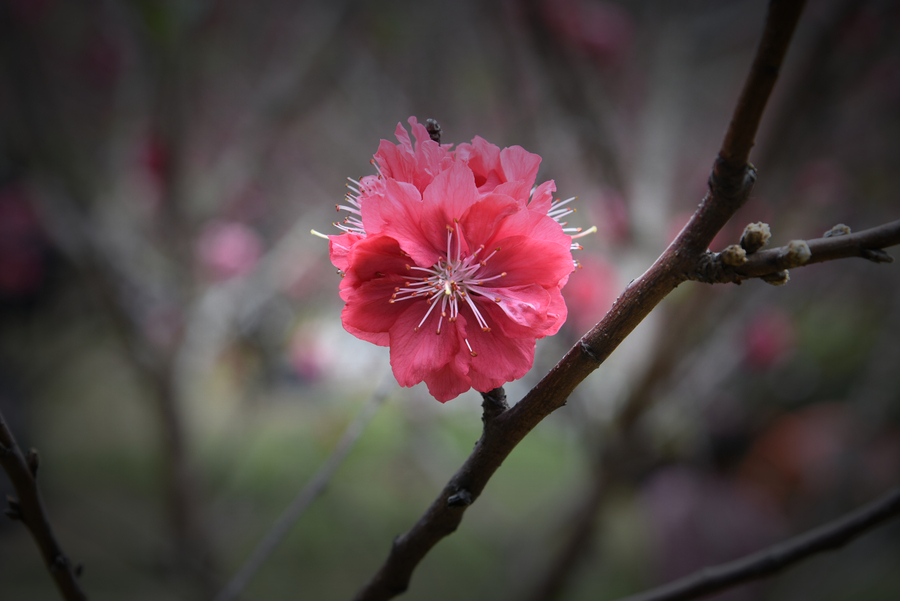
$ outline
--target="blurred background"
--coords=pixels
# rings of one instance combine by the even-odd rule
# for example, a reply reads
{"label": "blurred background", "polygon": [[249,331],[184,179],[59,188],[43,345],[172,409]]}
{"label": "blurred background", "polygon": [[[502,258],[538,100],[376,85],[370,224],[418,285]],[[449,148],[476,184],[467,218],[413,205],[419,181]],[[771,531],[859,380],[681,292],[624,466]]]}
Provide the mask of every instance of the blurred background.
{"label": "blurred background", "polygon": [[[43,496],[62,546],[85,569],[81,584],[92,599],[212,599],[325,459],[389,372],[387,350],[357,340],[340,327],[339,277],[314,229],[329,233],[348,178],[372,174],[371,155],[411,115],[439,120],[447,143],[481,136],[502,147],[517,144],[544,157],[538,181],[555,179],[561,197],[578,196],[576,225],[596,225],[565,291],[570,319],[558,336],[540,341],[533,372],[505,388],[516,402],[609,307],[620,291],[661,253],[697,206],[763,24],[765,1],[545,0],[495,2],[151,0],[0,0],[0,407],[23,448],[39,448]],[[786,287],[684,284],[504,464],[454,535],[437,546],[417,570],[405,599],[614,599],[746,553],[839,516],[897,484],[900,468],[900,267],[853,259],[794,270]],[[775,244],[818,237],[839,222],[860,230],[897,219],[900,151],[900,3],[889,0],[810,0],[751,157],[761,175],[751,200],[714,243],[714,251],[736,242],[748,222],[769,222]],[[481,431],[480,395],[472,391],[442,406],[421,386],[402,390],[394,384],[345,464],[246,589],[243,599],[347,599],[376,571],[395,536],[410,528],[471,450]],[[894,523],[832,555],[819,557],[773,580],[729,592],[720,599],[900,599],[900,524]],[[0,598],[38,600],[58,598],[31,539],[20,524],[0,519]],[[0,473],[0,493],[13,490]]]}

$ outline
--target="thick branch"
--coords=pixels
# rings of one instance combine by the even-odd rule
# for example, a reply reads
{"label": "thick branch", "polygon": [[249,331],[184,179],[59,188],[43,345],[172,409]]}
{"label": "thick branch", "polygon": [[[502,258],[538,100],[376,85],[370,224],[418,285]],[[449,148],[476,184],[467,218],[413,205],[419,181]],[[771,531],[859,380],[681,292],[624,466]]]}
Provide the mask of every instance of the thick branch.
{"label": "thick branch", "polygon": [[492,475],[521,440],[548,415],[565,404],[572,391],[597,368],[656,306],[684,280],[706,250],[715,235],[747,199],[755,179],[755,170],[745,163],[767,101],[804,2],[800,0],[772,0],[762,38],[752,67],[710,178],[710,190],[700,207],[673,243],[643,275],[629,285],[606,316],[516,405],[496,416],[486,416],[484,432],[471,455],[412,529],[396,539],[385,563],[354,599],[358,601],[386,600],[404,592],[418,563],[439,540],[456,530],[466,509],[481,493]]}
{"label": "thick branch", "polygon": [[8,507],[6,514],[12,519],[21,521],[29,531],[37,544],[45,564],[64,599],[71,601],[83,601],[88,598],[80,589],[73,566],[58,542],[46,514],[36,482],[36,475],[38,467],[38,454],[32,449],[27,458],[23,455],[0,412],[0,464],[8,475],[18,495],[18,499],[8,498]]}
{"label": "thick branch", "polygon": [[621,601],[686,601],[726,589],[745,582],[766,577],[819,553],[837,549],[886,521],[900,514],[900,486],[879,499],[841,518],[807,533],[743,558],[718,566],[706,568],[692,575],[660,588],[627,598]]}

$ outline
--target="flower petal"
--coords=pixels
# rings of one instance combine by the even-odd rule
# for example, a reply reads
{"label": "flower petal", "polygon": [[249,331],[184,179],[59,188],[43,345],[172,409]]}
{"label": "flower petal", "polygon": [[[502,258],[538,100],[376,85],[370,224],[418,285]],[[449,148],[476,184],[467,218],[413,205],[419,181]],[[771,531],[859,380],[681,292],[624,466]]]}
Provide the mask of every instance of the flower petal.
{"label": "flower petal", "polygon": [[351,248],[359,241],[365,238],[355,233],[345,233],[340,235],[334,235],[328,236],[329,240],[329,253],[331,261],[335,267],[343,272],[347,270],[349,265],[347,258]]}
{"label": "flower petal", "polygon": [[545,215],[550,211],[553,198],[553,193],[556,189],[554,180],[549,180],[537,186],[531,196],[531,201],[528,205],[529,209]]}
{"label": "flower petal", "polygon": [[518,207],[516,201],[509,196],[496,194],[489,194],[473,205],[466,211],[460,219],[462,231],[470,246],[476,248],[480,245],[488,243],[492,240],[502,220],[516,213]]}
{"label": "flower petal", "polygon": [[546,327],[547,311],[551,303],[550,293],[544,288],[536,284],[503,288],[476,287],[483,296],[485,303],[492,303],[499,307],[508,319],[526,328],[538,328],[538,336]]}
{"label": "flower petal", "polygon": [[459,351],[460,342],[456,324],[451,324],[444,318],[440,335],[436,333],[439,307],[434,310],[420,327],[419,326],[428,309],[427,303],[423,300],[412,300],[406,307],[390,329],[391,366],[396,379],[401,386],[409,387],[421,382],[427,377],[447,365]]}
{"label": "flower petal", "polygon": [[458,355],[445,366],[428,375],[424,380],[428,388],[430,394],[439,402],[444,403],[458,396],[473,387],[472,381],[469,378],[463,371]]}
{"label": "flower petal", "polygon": [[[471,358],[467,375],[474,380],[480,375],[487,378],[496,379],[501,379],[506,382],[520,378],[528,372],[533,364],[535,348],[535,338],[511,338],[502,334],[499,329],[493,328],[490,332],[485,332],[478,328],[467,328],[466,336],[469,344],[477,356]],[[467,346],[464,351],[469,351]]]}
{"label": "flower petal", "polygon": [[525,183],[526,187],[529,191],[533,187],[541,161],[541,156],[528,152],[520,146],[513,146],[501,150],[499,154],[499,161],[505,181],[521,181]]}
{"label": "flower petal", "polygon": [[532,284],[537,284],[545,288],[558,286],[560,281],[572,271],[573,265],[570,250],[555,243],[520,235],[490,242],[492,247],[496,243],[497,252],[491,257],[486,259],[484,278],[502,273],[507,274],[498,281],[493,281],[494,286],[507,288]]}
{"label": "flower petal", "polygon": [[423,202],[417,189],[411,184],[388,179],[385,182],[384,195],[373,199],[362,207],[363,223],[368,228],[369,221],[381,223],[380,232],[397,240],[404,251],[411,255],[413,261],[420,266],[431,266],[439,259],[442,245],[433,245],[423,229]]}

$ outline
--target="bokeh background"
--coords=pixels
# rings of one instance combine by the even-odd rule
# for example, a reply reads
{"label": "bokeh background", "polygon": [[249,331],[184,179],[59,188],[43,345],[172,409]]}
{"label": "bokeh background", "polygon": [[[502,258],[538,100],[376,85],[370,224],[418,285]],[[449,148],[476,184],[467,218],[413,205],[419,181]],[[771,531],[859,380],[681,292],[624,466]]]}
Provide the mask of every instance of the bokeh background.
{"label": "bokeh background", "polygon": [[[84,564],[83,586],[93,599],[211,599],[232,576],[282,511],[332,452],[345,428],[383,384],[389,392],[346,462],[247,588],[243,599],[347,599],[376,571],[395,536],[409,528],[465,458],[480,434],[480,396],[472,391],[442,406],[423,389],[391,386],[387,350],[358,341],[340,327],[339,278],[313,228],[330,234],[347,178],[372,174],[371,155],[411,115],[440,121],[446,142],[466,142],[477,134],[502,147],[517,144],[544,157],[538,181],[554,178],[562,198],[578,195],[576,225],[597,225],[565,290],[570,319],[558,336],[540,341],[533,372],[505,389],[515,403],[606,310],[620,291],[662,252],[698,203],[762,26],[765,1],[547,0],[489,2],[154,0],[1,0],[0,25],[0,407],[23,447],[41,450],[40,484],[59,538],[73,561]],[[755,549],[838,516],[897,484],[900,471],[900,268],[853,259],[795,270],[786,287],[684,284],[505,463],[455,534],[435,548],[415,574],[406,599],[614,599]],[[714,243],[714,250],[735,242],[748,222],[769,222],[775,243],[820,236],[838,222],[859,230],[897,219],[900,172],[900,5],[891,0],[810,0],[751,157],[761,175],[751,200]],[[721,599],[900,599],[900,530],[896,523],[771,581],[730,592]],[[58,598],[22,525],[4,519],[0,524],[0,599]]]}

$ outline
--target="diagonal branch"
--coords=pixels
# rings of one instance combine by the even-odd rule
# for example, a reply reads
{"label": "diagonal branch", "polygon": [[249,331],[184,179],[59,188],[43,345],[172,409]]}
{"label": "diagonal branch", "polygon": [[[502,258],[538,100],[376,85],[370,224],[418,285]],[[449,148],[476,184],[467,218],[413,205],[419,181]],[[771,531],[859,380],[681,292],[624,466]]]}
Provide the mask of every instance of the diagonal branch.
{"label": "diagonal branch", "polygon": [[354,419],[346,428],[336,447],[311,480],[307,483],[281,515],[250,556],[230,581],[215,597],[213,601],[232,601],[238,597],[304,512],[325,489],[330,481],[365,430],[367,426],[391,391],[393,380],[389,375],[372,394]]}
{"label": "diagonal branch", "polygon": [[56,538],[47,515],[37,486],[36,477],[39,462],[37,451],[32,449],[26,459],[18,446],[1,413],[0,414],[0,464],[8,475],[18,495],[18,499],[6,498],[9,506],[5,514],[12,519],[21,521],[29,531],[37,544],[46,566],[63,598],[69,601],[84,601],[88,598],[82,591],[76,579],[78,569],[73,567]]}
{"label": "diagonal branch", "polygon": [[714,593],[749,581],[766,577],[819,553],[840,548],[863,534],[900,514],[900,486],[875,501],[843,517],[804,534],[740,559],[722,565],[706,568],[692,575],[654,590],[626,598],[621,601],[685,601]]}
{"label": "diagonal branch", "polygon": [[571,392],[598,367],[656,306],[683,281],[706,251],[714,236],[748,198],[757,172],[746,162],[767,100],[770,94],[804,4],[804,0],[771,0],[765,27],[754,61],[709,181],[709,192],[692,218],[670,246],[643,275],[629,285],[604,318],[573,347],[547,375],[517,404],[498,415],[485,417],[485,429],[473,452],[436,499],[411,529],[395,539],[386,562],[356,596],[356,601],[387,600],[404,592],[408,587],[413,571],[434,545],[457,529],[467,507],[480,495],[490,478],[521,440],[548,415],[564,405]]}

